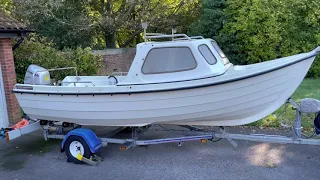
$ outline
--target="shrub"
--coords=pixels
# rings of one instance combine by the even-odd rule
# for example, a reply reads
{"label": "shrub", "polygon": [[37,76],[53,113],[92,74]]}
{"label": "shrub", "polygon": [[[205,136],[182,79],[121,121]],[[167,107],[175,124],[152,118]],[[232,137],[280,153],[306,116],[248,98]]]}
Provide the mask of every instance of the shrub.
{"label": "shrub", "polygon": [[320,77],[320,58],[318,57],[317,56],[309,71],[308,72],[307,77],[318,78]]}
{"label": "shrub", "polygon": [[[17,80],[19,83],[23,83],[24,77],[27,69],[30,64],[35,64],[43,67],[47,69],[65,67],[76,67],[79,75],[93,75],[97,73],[102,61],[102,57],[98,55],[94,55],[90,52],[90,48],[78,48],[74,50],[68,49],[61,51],[56,50],[53,46],[53,44],[42,39],[36,39],[32,38],[31,40],[26,40],[18,47],[14,53],[15,60],[15,64],[17,76]],[[74,70],[68,70],[64,71],[56,71],[50,73],[51,77],[57,80],[62,80],[65,76],[70,75],[75,75]]]}
{"label": "shrub", "polygon": [[[304,1],[288,0],[284,1],[274,0],[255,0],[251,1],[245,0],[202,0],[202,12],[200,18],[193,26],[190,34],[197,35],[202,35],[217,40],[219,44],[232,63],[237,64],[251,64],[310,51],[317,47],[320,43],[320,6],[319,1]],[[320,77],[320,57],[318,57],[308,72],[307,77],[317,78]]]}

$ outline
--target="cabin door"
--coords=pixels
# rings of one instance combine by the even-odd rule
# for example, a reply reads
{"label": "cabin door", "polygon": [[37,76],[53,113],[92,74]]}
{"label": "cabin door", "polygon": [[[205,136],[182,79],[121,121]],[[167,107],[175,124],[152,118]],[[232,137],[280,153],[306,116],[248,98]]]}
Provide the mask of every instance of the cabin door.
{"label": "cabin door", "polygon": [[7,111],[5,95],[3,82],[1,66],[0,64],[0,130],[3,127],[8,127],[9,121],[8,123],[8,118]]}

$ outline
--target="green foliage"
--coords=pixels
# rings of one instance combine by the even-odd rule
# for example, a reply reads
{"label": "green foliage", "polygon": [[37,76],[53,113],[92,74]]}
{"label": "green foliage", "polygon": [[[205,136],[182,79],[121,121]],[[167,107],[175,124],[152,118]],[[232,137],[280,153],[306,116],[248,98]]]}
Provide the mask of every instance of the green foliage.
{"label": "green foliage", "polygon": [[188,33],[189,34],[194,36],[199,35],[216,40],[223,49],[227,55],[230,60],[234,63],[238,64],[240,63],[235,61],[241,58],[244,55],[235,52],[236,48],[234,42],[234,38],[231,36],[224,36],[224,34],[221,35],[221,31],[222,31],[226,22],[227,16],[225,10],[227,6],[227,0],[217,0],[213,1],[209,0],[203,0],[201,4],[201,15],[198,21],[194,22],[191,27]]}
{"label": "green foliage", "polygon": [[263,127],[278,127],[280,126],[280,122],[277,116],[273,114],[271,114],[261,120],[253,123],[250,125],[253,125]]}
{"label": "green foliage", "polygon": [[108,47],[109,48],[133,46],[132,41],[139,41],[139,36],[142,31],[141,22],[148,22],[149,26],[161,31],[168,27],[170,28],[174,26],[180,29],[187,29],[188,25],[197,18],[197,14],[192,12],[198,8],[198,0],[190,0],[186,1],[176,0],[150,0],[146,1],[142,0],[92,0],[88,1],[84,0],[70,0],[66,1],[56,0],[15,0],[16,9],[14,14],[19,18],[23,19],[39,33],[53,41],[58,49],[68,48],[85,47],[89,46],[93,47],[102,48]]}
{"label": "green foliage", "polygon": [[188,33],[188,34],[193,35],[201,35],[207,37],[214,38],[212,39],[217,39],[220,31],[223,27],[223,23],[226,16],[224,12],[222,11],[225,9],[226,5],[226,0],[217,0],[213,1],[209,0],[203,0],[202,2],[202,6],[201,15],[198,21],[194,22]]}
{"label": "green foliage", "polygon": [[15,7],[14,6],[13,0],[0,0],[0,10],[1,10],[6,13],[9,14],[10,14],[11,10]]}
{"label": "green foliage", "polygon": [[319,0],[305,0],[301,1],[289,0],[284,1],[272,0],[255,0],[251,1],[243,0],[229,0],[225,12],[227,16],[227,22],[221,32],[221,36],[232,37],[236,47],[236,54],[246,54],[246,62],[241,59],[236,59],[236,61],[243,64],[260,62],[276,58],[309,51],[316,47],[320,42],[319,36],[320,32],[319,19],[318,14],[320,13],[319,8]]}
{"label": "green foliage", "polygon": [[74,50],[70,49],[64,50],[63,56],[66,58],[68,62],[71,61],[77,68],[78,74],[83,76],[87,76],[94,75],[97,73],[98,73],[99,68],[101,68],[102,64],[102,56],[100,55],[95,55],[91,53],[91,49],[89,48],[81,49],[83,48],[78,48]]}
{"label": "green foliage", "polygon": [[[304,52],[310,51],[320,45],[320,0],[300,0],[302,1],[290,0],[283,1],[275,0],[219,0],[215,1],[207,0],[203,0],[202,5],[202,14],[198,22],[195,23],[193,29],[190,33],[194,35],[202,35],[217,40],[231,61],[236,64],[248,64],[260,62]],[[320,62],[318,57],[308,73],[308,77],[320,77]]]}
{"label": "green foliage", "polygon": [[21,18],[40,35],[45,37],[53,41],[56,48],[61,50],[65,48],[69,48],[86,47],[90,46],[93,42],[94,30],[90,26],[93,20],[93,16],[89,16],[90,10],[86,8],[85,9],[86,1],[79,0],[57,1],[52,2],[39,0],[37,1],[28,1],[16,1],[15,5],[17,10],[13,13],[19,17],[17,18]]}
{"label": "green foliage", "polygon": [[307,77],[318,78],[320,77],[320,58],[318,57],[317,56],[314,62],[308,72]]}
{"label": "green foliage", "polygon": [[[17,80],[19,83],[23,83],[24,77],[27,69],[30,64],[34,64],[39,65],[47,69],[53,68],[66,67],[76,67],[79,75],[93,75],[97,73],[102,61],[102,57],[100,56],[94,55],[90,52],[90,48],[82,49],[83,48],[78,48],[74,50],[68,49],[63,51],[59,51],[54,48],[52,43],[48,43],[46,40],[37,38],[32,38],[32,40],[25,40],[14,53],[15,60],[15,64],[17,76]],[[66,71],[58,71],[50,73],[52,78],[58,80],[62,80],[66,76],[75,74],[74,70],[68,70]]]}

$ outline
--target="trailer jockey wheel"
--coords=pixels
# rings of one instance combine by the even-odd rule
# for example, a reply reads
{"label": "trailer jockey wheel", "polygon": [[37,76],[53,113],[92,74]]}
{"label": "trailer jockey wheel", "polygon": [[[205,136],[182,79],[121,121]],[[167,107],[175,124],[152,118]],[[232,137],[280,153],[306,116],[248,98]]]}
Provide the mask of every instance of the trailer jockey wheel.
{"label": "trailer jockey wheel", "polygon": [[75,136],[70,136],[66,141],[64,148],[66,153],[67,159],[68,157],[68,162],[72,162],[76,164],[82,164],[85,163],[77,159],[77,157],[79,153],[86,158],[90,158],[92,154],[87,144],[81,137]]}

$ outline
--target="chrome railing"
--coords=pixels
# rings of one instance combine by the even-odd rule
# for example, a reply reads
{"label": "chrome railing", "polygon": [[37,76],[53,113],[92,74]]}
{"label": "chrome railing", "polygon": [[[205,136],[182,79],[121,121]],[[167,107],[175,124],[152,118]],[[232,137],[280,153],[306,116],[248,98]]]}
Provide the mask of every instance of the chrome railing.
{"label": "chrome railing", "polygon": [[146,33],[145,38],[148,39],[152,39],[167,38],[171,38],[180,37],[184,38],[188,40],[191,40],[191,38],[185,34],[169,34],[153,33]]}
{"label": "chrome railing", "polygon": [[[204,39],[204,37],[202,36],[193,36],[188,38],[192,39]],[[173,41],[186,40],[190,40],[187,38],[177,38],[173,39]]]}

